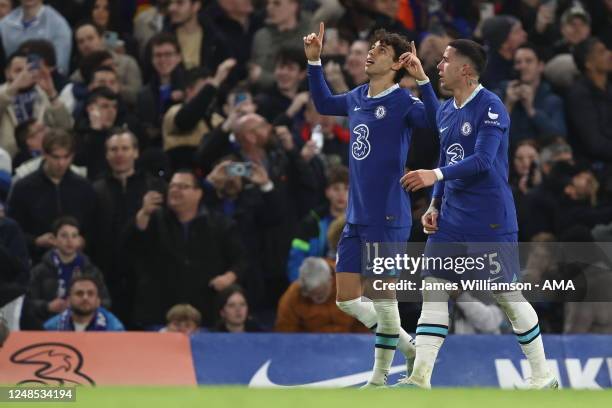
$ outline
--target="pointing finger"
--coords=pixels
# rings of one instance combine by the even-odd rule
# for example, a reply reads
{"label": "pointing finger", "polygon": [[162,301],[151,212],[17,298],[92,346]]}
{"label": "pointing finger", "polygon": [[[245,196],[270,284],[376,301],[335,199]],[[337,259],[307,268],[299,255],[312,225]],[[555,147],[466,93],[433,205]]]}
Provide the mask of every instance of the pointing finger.
{"label": "pointing finger", "polygon": [[318,37],[322,42],[324,35],[324,30],[325,32],[324,23],[322,22],[320,22],[319,33]]}

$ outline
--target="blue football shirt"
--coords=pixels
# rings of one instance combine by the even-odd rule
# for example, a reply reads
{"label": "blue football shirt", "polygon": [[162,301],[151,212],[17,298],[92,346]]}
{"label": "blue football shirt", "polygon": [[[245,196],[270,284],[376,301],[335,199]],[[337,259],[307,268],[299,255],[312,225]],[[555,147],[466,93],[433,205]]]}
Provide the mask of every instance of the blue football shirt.
{"label": "blue football shirt", "polygon": [[[435,184],[433,197],[442,198],[442,203],[439,220],[439,227],[462,233],[485,234],[505,234],[518,231],[515,206],[508,178],[509,165],[508,158],[510,118],[500,98],[480,85],[461,108],[457,107],[453,98],[446,101],[438,108],[436,118],[440,139],[440,160],[439,167],[444,177],[442,181]],[[438,104],[433,100],[424,98],[425,105]]]}
{"label": "blue football shirt", "polygon": [[[396,85],[373,97],[368,96],[369,84],[364,84],[342,95],[332,95],[325,81],[321,66],[308,64],[308,76],[311,95],[318,112],[324,115],[348,116],[349,128],[351,133],[349,151],[349,195],[347,211],[347,222],[352,224],[397,227],[410,227],[412,223],[409,195],[402,187],[399,181],[405,171],[405,163],[408,153],[412,127],[428,128],[435,126],[435,115],[428,116],[423,103],[408,91]],[[425,92],[430,92],[435,97],[431,86],[423,87]]]}

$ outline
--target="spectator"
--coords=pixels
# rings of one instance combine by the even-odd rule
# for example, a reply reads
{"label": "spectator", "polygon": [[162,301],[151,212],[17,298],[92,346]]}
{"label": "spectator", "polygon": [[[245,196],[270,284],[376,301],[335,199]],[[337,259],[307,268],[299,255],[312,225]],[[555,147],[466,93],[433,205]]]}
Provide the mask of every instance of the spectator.
{"label": "spectator", "polygon": [[519,75],[518,79],[506,82],[502,82],[501,87],[500,97],[504,102],[511,118],[510,137],[511,143],[515,144],[525,139],[532,139],[539,140],[546,137],[557,136],[566,137],[566,130],[563,101],[560,97],[553,93],[550,84],[541,77],[544,69],[544,63],[538,51],[533,45],[524,44],[519,47],[514,56],[514,66]]}
{"label": "spectator", "polygon": [[51,129],[44,137],[42,163],[37,170],[21,179],[13,185],[8,201],[8,216],[16,220],[25,233],[30,255],[37,262],[45,251],[53,246],[54,241],[51,229],[53,221],[62,215],[71,215],[77,219],[81,227],[81,231],[88,240],[95,214],[95,197],[93,189],[86,179],[79,176],[70,169],[74,154],[74,141],[71,135],[64,131],[55,129]]}
{"label": "spectator", "polygon": [[334,333],[367,332],[368,328],[364,327],[361,323],[352,317],[345,314],[337,307],[335,299],[335,283],[334,276],[328,262],[321,258],[307,257],[299,268],[299,280],[292,283],[279,301],[275,327],[275,332],[308,332],[312,333],[321,332]]}
{"label": "spectator", "polygon": [[482,38],[489,47],[487,59],[487,65],[481,78],[481,82],[487,89],[498,89],[503,81],[512,79],[513,69],[513,58],[517,49],[526,41],[527,35],[522,26],[521,22],[514,17],[507,15],[499,15],[485,20],[482,26]]}
{"label": "spectator", "polygon": [[50,72],[52,80],[56,90],[61,91],[69,82],[67,75],[59,72],[57,68],[57,59],[55,49],[52,43],[46,39],[32,39],[24,42],[20,45],[17,52],[21,53],[32,58],[39,59],[39,63],[42,69]]}
{"label": "spectator", "polygon": [[[233,220],[238,228],[242,243],[247,252],[247,258],[250,262],[241,284],[247,291],[255,307],[259,306],[267,295],[267,288],[264,281],[266,276],[267,263],[266,248],[266,239],[272,229],[283,222],[281,215],[282,211],[280,194],[271,180],[264,166],[254,163],[241,163],[231,162],[231,156],[226,160],[221,161],[207,177],[207,183],[213,186],[214,190],[205,197],[206,206],[212,211],[220,214]],[[250,166],[242,176],[236,175],[231,166]]]}
{"label": "spectator", "polygon": [[163,123],[163,146],[170,159],[173,168],[194,168],[194,154],[203,136],[209,133],[210,129],[219,124],[224,119],[219,115],[213,115],[212,109],[219,89],[236,63],[232,58],[223,62],[218,68],[214,77],[202,69],[190,70],[187,75],[185,95],[185,103],[175,105],[166,112]]}
{"label": "spectator", "polygon": [[542,148],[539,159],[540,163],[540,168],[543,176],[548,176],[550,173],[552,168],[556,162],[564,161],[573,164],[573,152],[571,146],[566,143],[568,142],[564,141],[556,141]]}
{"label": "spectator", "polygon": [[170,332],[176,332],[191,335],[199,331],[202,319],[200,312],[192,306],[188,304],[176,304],[166,313],[166,327],[161,331]]}
{"label": "spectator", "polygon": [[[338,62],[331,60],[325,64],[325,74],[328,82],[333,90],[336,94],[347,92],[354,87],[362,84],[368,81],[364,68],[370,46],[369,41],[357,39],[351,44],[343,67]],[[326,49],[327,47],[329,42],[326,42]],[[342,68],[347,75],[344,74]]]}
{"label": "spectator", "polygon": [[218,32],[227,40],[227,44],[231,47],[231,53],[237,61],[236,69],[233,70],[230,84],[234,84],[236,79],[242,80],[246,78],[247,74],[247,62],[250,60],[252,45],[255,33],[263,26],[263,19],[260,13],[254,12],[253,0],[217,0],[210,3],[203,12],[208,16]]}
{"label": "spectator", "polygon": [[139,150],[138,141],[134,134],[123,128],[114,128],[105,142],[106,160],[110,170],[93,184],[98,209],[96,226],[97,238],[92,247],[92,257],[95,262],[104,272],[105,277],[113,302],[113,310],[127,324],[129,320],[128,300],[131,296],[129,283],[130,271],[129,266],[131,255],[125,251],[124,232],[142,205],[142,199],[147,191],[154,189],[161,193],[165,192],[165,181],[157,179],[135,168],[135,163],[139,156]]}
{"label": "spectator", "polygon": [[94,181],[106,171],[107,167],[105,156],[105,145],[106,139],[110,134],[112,128],[116,125],[117,113],[117,104],[118,96],[107,88],[98,88],[89,96],[86,105],[88,127],[83,129],[79,132],[76,144],[75,164],[87,167],[87,178]]}
{"label": "spectator", "polygon": [[139,47],[139,55],[141,60],[146,60],[146,51],[148,43],[154,36],[162,31],[164,24],[164,20],[168,13],[168,6],[171,0],[157,0],[151,7],[139,13],[134,20],[134,35]]}
{"label": "spectator", "polygon": [[101,306],[101,299],[99,293],[99,284],[95,277],[89,276],[78,276],[71,280],[67,302],[67,308],[62,312],[46,321],[44,325],[45,330],[52,331],[124,331],[123,324],[109,311],[105,308]]}
{"label": "spectator", "polygon": [[34,307],[39,318],[44,321],[55,314],[62,313],[70,305],[68,288],[72,279],[81,276],[87,276],[98,281],[98,291],[104,307],[109,307],[111,301],[103,279],[102,273],[96,266],[92,264],[88,257],[79,250],[82,246],[82,238],[80,234],[78,222],[72,217],[60,217],[54,222],[52,235],[51,239],[53,243],[54,249],[49,250],[43,257],[41,262],[32,268],[31,273],[32,277],[29,285],[28,296]]}
{"label": "spectator", "polygon": [[15,128],[20,124],[32,119],[42,122],[51,127],[70,129],[73,123],[70,114],[62,102],[58,100],[58,95],[48,70],[41,65],[38,70],[33,62],[28,63],[27,55],[16,53],[9,58],[6,70],[7,83],[0,86],[0,146],[9,152],[13,157],[17,152],[17,144],[15,138]]}
{"label": "spectator", "polygon": [[171,30],[176,36],[180,45],[183,63],[186,69],[205,67],[213,73],[221,62],[231,57],[231,47],[207,18],[200,14],[202,7],[202,0],[170,0],[168,11],[170,22],[172,26]]}
{"label": "spectator", "polygon": [[[274,74],[277,55],[281,49],[303,50],[303,36],[309,34],[311,29],[311,22],[309,16],[300,12],[300,2],[296,0],[266,0],[266,26],[256,31],[251,52],[251,63],[249,75],[250,82],[258,84],[262,89],[271,87],[274,83]],[[300,65],[305,62],[302,55]]]}
{"label": "spectator", "polygon": [[302,97],[301,105],[295,106],[292,102],[297,99],[298,93],[300,86],[306,77],[306,60],[304,59],[303,52],[291,49],[280,49],[276,57],[276,61],[274,69],[274,76],[275,84],[270,90],[261,93],[255,97],[255,102],[258,107],[257,111],[261,115],[269,122],[273,123],[278,116],[284,113],[291,118],[305,105],[305,101]]}
{"label": "spectator", "polygon": [[238,280],[245,267],[244,254],[235,227],[225,219],[209,213],[200,206],[203,193],[196,176],[188,171],[178,171],[173,176],[169,185],[166,207],[161,208],[165,199],[159,192],[149,191],[144,197],[142,207],[136,215],[135,223],[128,231],[126,250],[134,255],[137,271],[136,293],[133,297],[134,304],[133,315],[135,323],[142,327],[163,323],[165,311],[174,304],[184,302],[194,305],[203,316],[204,325],[209,327],[213,322],[213,303],[215,294]]}
{"label": "spectator", "polygon": [[217,323],[215,327],[215,331],[220,332],[234,333],[253,332],[262,332],[261,328],[249,314],[249,307],[244,289],[237,285],[232,285],[217,294]]}
{"label": "spectator", "polygon": [[24,41],[37,38],[49,39],[54,45],[60,73],[67,75],[72,46],[72,32],[65,18],[52,7],[43,4],[43,0],[21,0],[21,7],[17,8],[0,21],[0,28],[1,44],[5,55],[13,54]]}
{"label": "spectator", "polygon": [[310,213],[300,224],[296,235],[292,240],[288,263],[288,277],[290,282],[297,280],[299,275],[299,269],[306,257],[324,257],[335,259],[335,256],[329,256],[331,249],[327,241],[327,232],[332,221],[338,217],[344,215],[347,206],[348,194],[348,169],[343,166],[337,166],[329,170],[325,192],[328,204],[310,212]]}
{"label": "spectator", "polygon": [[[350,139],[350,134],[348,129],[339,124],[339,118],[319,114],[311,100],[308,100],[304,114],[304,121],[299,133],[301,140],[307,143],[312,139],[316,131],[320,131],[323,136],[323,145],[321,150],[317,152],[327,166],[342,164],[348,167],[348,146]],[[306,159],[304,155],[301,156]]]}
{"label": "spectator", "polygon": [[12,219],[5,216],[2,202],[0,202],[0,263],[4,272],[5,281],[16,282],[22,285],[27,285],[29,278],[30,261],[24,236],[20,226]]}
{"label": "spectator", "polygon": [[86,7],[87,17],[98,27],[103,31],[103,36],[106,48],[113,52],[120,54],[129,54],[137,58],[138,57],[136,44],[131,34],[122,29],[121,24],[120,7],[119,0],[86,0]]}
{"label": "spectator", "polygon": [[560,19],[560,27],[562,38],[553,45],[554,55],[571,53],[574,47],[588,38],[591,34],[591,18],[587,11],[578,3],[578,4],[573,5],[564,12]]}
{"label": "spectator", "polygon": [[12,11],[14,7],[13,0],[0,0],[0,20],[10,13]]}
{"label": "spectator", "polygon": [[[114,52],[110,50],[113,62],[112,66],[117,72],[121,85],[122,98],[130,105],[134,105],[136,101],[136,97],[142,85],[142,77],[140,69],[135,59],[131,56]],[[86,22],[79,25],[75,28],[75,40],[81,58],[85,58],[95,52],[107,49],[104,39],[102,29],[90,22]],[[81,70],[77,70],[71,77],[72,82],[83,82],[85,74]]]}
{"label": "spectator", "polygon": [[525,139],[519,143],[514,151],[512,168],[510,172],[510,184],[513,190],[515,201],[519,201],[531,189],[541,183],[542,179],[542,175],[539,168],[540,159],[537,145],[533,140]]}
{"label": "spectator", "polygon": [[612,83],[608,81],[608,76],[612,70],[612,54],[598,38],[591,37],[576,46],[573,52],[574,60],[582,75],[569,90],[567,100],[568,116],[572,138],[571,142],[577,153],[593,161],[599,161],[612,165],[612,101]]}
{"label": "spectator", "polygon": [[182,102],[184,95],[184,71],[179,43],[174,35],[167,33],[160,33],[151,39],[149,45],[151,49],[152,63],[154,70],[154,74],[151,80],[139,93],[136,108],[136,114],[145,130],[148,141],[160,147],[162,143],[161,131],[163,116],[173,104]]}

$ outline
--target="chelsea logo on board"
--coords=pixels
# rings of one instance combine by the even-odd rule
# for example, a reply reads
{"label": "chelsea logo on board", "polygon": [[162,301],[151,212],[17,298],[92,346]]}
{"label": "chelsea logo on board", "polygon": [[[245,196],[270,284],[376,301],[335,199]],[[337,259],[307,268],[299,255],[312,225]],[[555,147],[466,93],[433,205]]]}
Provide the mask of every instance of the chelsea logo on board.
{"label": "chelsea logo on board", "polygon": [[472,131],[472,127],[470,123],[465,121],[461,127],[461,133],[465,136],[466,136],[470,135]]}
{"label": "chelsea logo on board", "polygon": [[375,116],[377,119],[381,119],[385,117],[386,115],[386,111],[385,107],[381,105],[382,106],[378,106],[375,111]]}

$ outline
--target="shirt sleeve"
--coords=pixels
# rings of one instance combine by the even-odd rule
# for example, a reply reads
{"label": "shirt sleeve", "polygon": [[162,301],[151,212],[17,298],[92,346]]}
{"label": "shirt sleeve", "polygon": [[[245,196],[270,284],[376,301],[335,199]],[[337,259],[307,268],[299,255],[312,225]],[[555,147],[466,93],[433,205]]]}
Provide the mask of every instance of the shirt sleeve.
{"label": "shirt sleeve", "polygon": [[418,128],[423,128],[436,129],[436,117],[440,104],[430,82],[428,82],[419,86],[422,97],[422,101],[412,95],[410,96],[413,101],[406,114],[407,123]]}
{"label": "shirt sleeve", "polygon": [[440,168],[445,180],[462,179],[488,171],[491,167],[494,161],[505,131],[509,125],[509,119],[506,111],[499,101],[493,101],[487,107],[488,111],[479,119],[480,122],[478,126],[474,153],[465,159],[456,164],[445,166]]}
{"label": "shirt sleeve", "polygon": [[334,95],[333,96],[325,80],[323,73],[322,66],[308,63],[308,79],[311,96],[317,111],[321,114],[335,116],[347,116],[348,109],[347,105],[348,94]]}

